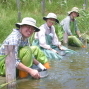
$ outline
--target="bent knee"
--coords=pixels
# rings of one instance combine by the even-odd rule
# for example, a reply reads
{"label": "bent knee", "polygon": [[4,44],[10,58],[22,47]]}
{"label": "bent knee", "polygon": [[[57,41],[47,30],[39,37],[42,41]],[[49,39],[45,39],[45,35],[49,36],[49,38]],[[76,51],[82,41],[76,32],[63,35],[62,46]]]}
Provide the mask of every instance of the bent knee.
{"label": "bent knee", "polygon": [[39,47],[37,46],[30,46],[30,48],[36,50],[34,49],[39,49]]}
{"label": "bent knee", "polygon": [[79,39],[75,36],[68,36],[69,39]]}
{"label": "bent knee", "polygon": [[25,46],[27,47],[22,47],[24,48],[20,49],[20,52],[19,50],[20,54],[24,54],[28,53],[26,52],[31,53],[31,50],[29,46]]}
{"label": "bent knee", "polygon": [[78,38],[76,36],[72,36],[73,40],[74,39]]}

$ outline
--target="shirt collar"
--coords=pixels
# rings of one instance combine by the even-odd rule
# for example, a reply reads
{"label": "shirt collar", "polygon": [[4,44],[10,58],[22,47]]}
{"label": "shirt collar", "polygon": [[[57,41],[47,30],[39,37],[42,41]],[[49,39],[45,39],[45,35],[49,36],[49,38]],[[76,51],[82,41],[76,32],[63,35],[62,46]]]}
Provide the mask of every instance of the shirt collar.
{"label": "shirt collar", "polygon": [[45,27],[48,29],[51,29],[51,27],[48,27],[47,23],[45,23]]}
{"label": "shirt collar", "polygon": [[16,32],[20,39],[23,39],[22,35],[19,30],[20,29],[13,29],[14,32]]}

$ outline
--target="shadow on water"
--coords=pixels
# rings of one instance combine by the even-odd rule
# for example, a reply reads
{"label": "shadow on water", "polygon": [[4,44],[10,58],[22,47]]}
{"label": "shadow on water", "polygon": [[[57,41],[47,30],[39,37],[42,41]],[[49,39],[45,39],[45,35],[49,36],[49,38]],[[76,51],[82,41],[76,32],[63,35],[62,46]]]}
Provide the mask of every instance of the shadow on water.
{"label": "shadow on water", "polygon": [[76,47],[72,48],[74,47],[70,48],[74,50],[78,52],[76,53],[62,58],[64,59],[60,60],[54,60],[50,61],[51,65],[51,69],[48,70],[49,76],[45,78],[37,80],[29,78],[27,79],[22,79],[17,82],[17,88],[15,89],[89,89],[89,44],[87,48],[74,48]]}

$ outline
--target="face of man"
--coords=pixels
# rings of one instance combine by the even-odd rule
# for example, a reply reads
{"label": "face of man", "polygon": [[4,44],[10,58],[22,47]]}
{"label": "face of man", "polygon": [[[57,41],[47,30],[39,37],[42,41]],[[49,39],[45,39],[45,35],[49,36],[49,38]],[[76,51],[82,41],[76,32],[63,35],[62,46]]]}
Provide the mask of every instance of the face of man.
{"label": "face of man", "polygon": [[23,37],[26,38],[30,37],[34,32],[35,30],[36,29],[32,26],[27,25],[23,25],[20,27],[20,31]]}
{"label": "face of man", "polygon": [[72,15],[74,18],[78,16],[78,13],[76,12],[72,12]]}
{"label": "face of man", "polygon": [[50,18],[48,19],[47,20],[47,25],[50,27],[56,23],[56,20],[54,18]]}

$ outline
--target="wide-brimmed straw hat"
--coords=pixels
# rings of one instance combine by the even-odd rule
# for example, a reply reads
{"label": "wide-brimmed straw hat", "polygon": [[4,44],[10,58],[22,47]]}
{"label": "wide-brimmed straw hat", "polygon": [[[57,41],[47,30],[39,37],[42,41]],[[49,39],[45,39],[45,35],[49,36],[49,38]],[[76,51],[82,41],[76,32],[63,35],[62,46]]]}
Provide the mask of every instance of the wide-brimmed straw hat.
{"label": "wide-brimmed straw hat", "polygon": [[16,25],[15,23],[16,27],[20,28],[21,25],[29,25],[34,27],[35,28],[35,32],[41,31],[40,30],[36,25],[36,20],[32,18],[28,17],[24,17],[26,18],[23,18],[21,23],[16,23]]}
{"label": "wide-brimmed straw hat", "polygon": [[56,14],[52,13],[47,14],[49,15],[43,17],[43,20],[47,20],[47,19],[51,18],[55,19],[57,23],[59,23],[59,19],[58,21]]}
{"label": "wide-brimmed straw hat", "polygon": [[77,18],[79,15],[79,8],[75,7],[74,7],[70,10],[72,11],[68,11],[68,15],[69,15],[73,12],[74,12],[78,13]]}

